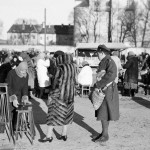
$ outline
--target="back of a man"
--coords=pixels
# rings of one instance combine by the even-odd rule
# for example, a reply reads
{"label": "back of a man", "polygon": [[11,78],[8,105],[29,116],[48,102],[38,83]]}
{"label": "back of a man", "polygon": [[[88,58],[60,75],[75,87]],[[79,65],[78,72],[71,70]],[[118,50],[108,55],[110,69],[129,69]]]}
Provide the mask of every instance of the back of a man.
{"label": "back of a man", "polygon": [[86,61],[85,60],[82,64],[83,67],[78,75],[78,83],[82,85],[90,85],[91,87],[93,80],[93,72],[91,67],[90,67],[88,62]]}

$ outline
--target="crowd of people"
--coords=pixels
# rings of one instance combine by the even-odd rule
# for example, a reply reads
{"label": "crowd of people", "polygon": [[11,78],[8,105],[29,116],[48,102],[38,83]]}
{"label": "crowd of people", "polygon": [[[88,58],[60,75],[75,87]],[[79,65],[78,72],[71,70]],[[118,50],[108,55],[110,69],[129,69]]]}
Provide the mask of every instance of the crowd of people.
{"label": "crowd of people", "polygon": [[[78,65],[74,62],[72,54],[68,54],[61,51],[56,51],[53,56],[53,57],[48,53],[41,52],[37,53],[17,52],[12,53],[1,51],[0,56],[0,60],[1,64],[0,69],[0,83],[8,83],[8,89],[10,104],[10,109],[12,116],[13,131],[15,132],[16,128],[17,114],[16,110],[20,104],[24,103],[25,104],[30,103],[30,97],[33,93],[34,95],[41,99],[46,98],[48,110],[47,115],[47,131],[45,139],[39,139],[39,142],[53,142],[53,128],[56,126],[62,126],[62,132],[59,140],[67,141],[67,132],[69,124],[73,123],[74,107],[74,99],[76,92],[75,93],[76,86],[88,85],[93,87],[91,92],[98,90],[101,90],[105,96],[99,108],[95,112],[95,116],[97,119],[97,121],[101,121],[102,128],[102,132],[91,140],[95,142],[104,142],[109,140],[109,135],[108,130],[110,121],[117,121],[119,118],[119,100],[117,84],[118,86],[118,80],[123,78],[122,82],[124,90],[124,94],[128,94],[130,96],[134,96],[137,91],[138,87],[139,62],[142,62],[141,66],[142,70],[147,69],[149,65],[148,61],[149,57],[145,56],[144,61],[139,59],[131,50],[128,54],[126,63],[122,64],[119,58],[119,53],[116,51],[113,52],[104,45],[99,45],[96,52],[98,58],[100,62],[97,69],[97,73],[95,82],[93,84],[93,72],[87,61],[83,61],[82,65],[82,69],[79,71]],[[44,98],[46,89],[48,93]],[[127,69],[123,75],[123,69]],[[103,74],[103,76],[99,77],[100,74]]]}

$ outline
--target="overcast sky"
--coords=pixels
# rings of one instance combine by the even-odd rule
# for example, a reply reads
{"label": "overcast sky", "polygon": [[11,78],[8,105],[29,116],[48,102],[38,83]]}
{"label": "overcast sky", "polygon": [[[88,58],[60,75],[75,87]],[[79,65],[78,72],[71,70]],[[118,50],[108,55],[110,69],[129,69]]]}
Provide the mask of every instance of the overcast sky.
{"label": "overcast sky", "polygon": [[[47,24],[51,25],[58,24],[69,24],[70,22],[68,18],[70,12],[73,12],[73,7],[81,2],[79,0],[75,2],[75,0],[0,0],[0,20],[3,22],[4,26],[3,33],[3,37],[0,36],[0,38],[7,38],[7,32],[11,26],[18,18],[22,18],[33,19],[37,20],[40,25],[44,20],[44,8],[46,8],[47,14]],[[113,0],[113,2],[122,1],[120,2],[126,4],[127,2],[127,0]],[[139,1],[141,0],[137,0],[135,1]]]}
{"label": "overcast sky", "polygon": [[47,24],[66,24],[70,23],[68,19],[69,13],[72,11],[75,4],[74,0],[1,0],[0,3],[0,19],[4,24],[4,28],[3,32],[4,34],[4,38],[6,37],[6,33],[14,22],[15,22],[16,19],[21,18],[33,19],[37,20],[40,25],[44,20],[44,8],[46,8],[47,16]]}

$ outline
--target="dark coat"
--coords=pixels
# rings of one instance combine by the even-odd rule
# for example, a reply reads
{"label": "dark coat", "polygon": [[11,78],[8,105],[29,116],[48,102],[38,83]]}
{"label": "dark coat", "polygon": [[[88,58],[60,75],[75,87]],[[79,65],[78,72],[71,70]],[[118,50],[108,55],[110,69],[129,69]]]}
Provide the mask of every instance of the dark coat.
{"label": "dark coat", "polygon": [[[8,74],[6,81],[7,81],[8,85],[8,92],[9,96],[16,95],[17,97],[18,103],[21,103],[21,100],[22,96],[26,96],[24,95],[28,96],[28,75],[25,79],[25,77],[21,78],[17,75],[15,69],[12,69]],[[10,109],[12,110],[15,108],[11,105],[10,104]]]}
{"label": "dark coat", "polygon": [[2,64],[0,67],[0,83],[5,83],[6,82],[6,78],[8,74],[8,73],[12,68],[11,69],[11,64],[9,63],[4,63],[6,64]]}
{"label": "dark coat", "polygon": [[127,63],[122,67],[125,69],[126,69],[124,80],[124,82],[130,83],[134,83],[137,84],[138,82],[138,58],[134,56],[130,56],[129,58],[128,56],[128,59]]}
{"label": "dark coat", "polygon": [[117,76],[117,68],[115,63],[111,58],[110,56],[106,56],[100,63],[99,66],[98,71],[105,70],[106,72],[104,76],[103,76],[101,80],[96,83],[96,87],[99,88],[104,88],[108,83],[113,82],[111,85],[110,84],[104,92],[105,96],[105,97],[102,103],[102,104],[98,110],[96,110],[95,115],[97,118],[97,120],[118,120],[119,118],[119,99],[117,86],[115,82],[112,81],[114,81]]}

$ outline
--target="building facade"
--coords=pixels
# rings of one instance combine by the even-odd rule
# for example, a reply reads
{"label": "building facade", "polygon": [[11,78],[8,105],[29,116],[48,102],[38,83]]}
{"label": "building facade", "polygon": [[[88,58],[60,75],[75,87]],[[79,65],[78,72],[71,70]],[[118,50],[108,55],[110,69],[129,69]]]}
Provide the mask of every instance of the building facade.
{"label": "building facade", "polygon": [[29,25],[23,23],[23,24],[13,24],[7,33],[7,38],[8,44],[15,45],[44,45],[45,43],[45,36],[46,38],[46,45],[68,45],[72,46],[73,44],[73,40],[74,26],[72,25],[56,25],[46,26],[46,35],[45,32],[45,28],[44,28],[40,25]]}

